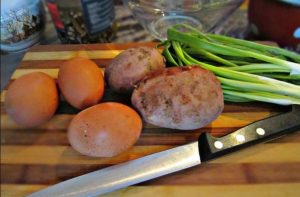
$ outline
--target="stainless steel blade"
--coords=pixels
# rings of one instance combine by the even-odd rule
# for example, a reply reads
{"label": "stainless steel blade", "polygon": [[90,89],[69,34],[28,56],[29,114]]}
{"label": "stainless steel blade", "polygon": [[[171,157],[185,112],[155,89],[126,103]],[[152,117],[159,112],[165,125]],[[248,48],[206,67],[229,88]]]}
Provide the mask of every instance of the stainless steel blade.
{"label": "stainless steel blade", "polygon": [[144,157],[124,163],[93,172],[68,180],[31,194],[29,197],[54,197],[52,196],[61,197],[67,197],[94,196],[104,194],[116,190],[148,180],[191,167],[200,164],[201,162],[199,153],[198,142],[193,143],[181,146]]}

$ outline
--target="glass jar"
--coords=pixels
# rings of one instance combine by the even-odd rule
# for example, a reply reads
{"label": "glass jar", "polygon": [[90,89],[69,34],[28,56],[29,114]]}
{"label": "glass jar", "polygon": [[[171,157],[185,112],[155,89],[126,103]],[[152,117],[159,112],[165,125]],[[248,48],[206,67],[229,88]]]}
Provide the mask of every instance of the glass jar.
{"label": "glass jar", "polygon": [[51,15],[59,37],[62,43],[69,43],[73,44],[82,43],[101,43],[110,42],[115,37],[116,33],[116,23],[114,22],[115,16],[114,5],[114,1],[108,0],[74,0],[70,1],[60,0],[47,0],[47,6]]}
{"label": "glass jar", "polygon": [[8,53],[14,52],[18,52],[26,50],[33,45],[37,44],[39,42],[43,32],[44,26],[45,17],[43,6],[41,0],[29,0],[25,1],[21,0],[1,0],[1,51]]}

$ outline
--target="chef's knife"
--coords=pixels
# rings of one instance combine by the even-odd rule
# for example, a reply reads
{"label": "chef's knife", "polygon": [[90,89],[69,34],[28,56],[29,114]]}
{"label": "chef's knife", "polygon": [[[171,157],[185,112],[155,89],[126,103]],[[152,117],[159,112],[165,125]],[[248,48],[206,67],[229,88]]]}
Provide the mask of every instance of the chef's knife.
{"label": "chef's knife", "polygon": [[251,145],[270,140],[296,130],[300,129],[300,106],[293,105],[291,111],[255,122],[223,137],[217,138],[212,136],[207,133],[200,135],[199,140],[195,142],[164,151],[146,156],[135,160],[130,161],[93,172],[68,180],[31,194],[30,197],[63,197],[70,196],[74,197],[85,196],[95,196],[103,194],[132,185],[178,171],[200,164],[204,162]]}

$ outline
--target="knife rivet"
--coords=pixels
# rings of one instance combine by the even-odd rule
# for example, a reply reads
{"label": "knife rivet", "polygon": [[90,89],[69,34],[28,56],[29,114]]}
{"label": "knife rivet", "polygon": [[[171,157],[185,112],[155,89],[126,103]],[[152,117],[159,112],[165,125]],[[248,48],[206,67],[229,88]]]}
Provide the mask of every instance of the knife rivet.
{"label": "knife rivet", "polygon": [[223,147],[223,143],[219,141],[215,141],[214,144],[214,146],[218,149],[222,149]]}
{"label": "knife rivet", "polygon": [[245,140],[245,136],[240,134],[239,133],[236,137],[236,140],[239,142],[244,142]]}
{"label": "knife rivet", "polygon": [[265,130],[262,128],[257,128],[256,131],[257,134],[260,135],[265,135]]}

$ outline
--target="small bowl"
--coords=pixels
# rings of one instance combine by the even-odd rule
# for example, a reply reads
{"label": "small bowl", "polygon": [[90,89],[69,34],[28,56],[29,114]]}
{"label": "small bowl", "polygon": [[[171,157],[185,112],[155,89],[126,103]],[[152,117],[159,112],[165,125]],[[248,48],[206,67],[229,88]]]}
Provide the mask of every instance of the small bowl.
{"label": "small bowl", "polygon": [[123,0],[124,5],[129,8],[135,17],[144,28],[152,35],[156,38],[160,40],[166,40],[166,32],[168,28],[174,25],[182,23],[188,24],[192,26],[200,29],[205,32],[212,32],[216,28],[220,26],[241,4],[244,0],[176,0],[178,1],[170,0],[155,0],[151,1],[141,0]]}

